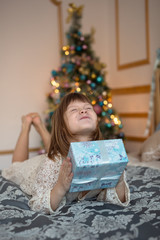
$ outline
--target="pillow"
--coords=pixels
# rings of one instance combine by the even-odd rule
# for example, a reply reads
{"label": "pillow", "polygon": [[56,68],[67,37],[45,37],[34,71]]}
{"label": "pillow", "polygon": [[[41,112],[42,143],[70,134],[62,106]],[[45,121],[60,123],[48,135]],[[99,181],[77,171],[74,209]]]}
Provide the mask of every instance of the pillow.
{"label": "pillow", "polygon": [[148,162],[151,161],[156,160],[160,160],[160,130],[157,131],[146,140],[144,142],[140,151],[141,158],[140,161]]}

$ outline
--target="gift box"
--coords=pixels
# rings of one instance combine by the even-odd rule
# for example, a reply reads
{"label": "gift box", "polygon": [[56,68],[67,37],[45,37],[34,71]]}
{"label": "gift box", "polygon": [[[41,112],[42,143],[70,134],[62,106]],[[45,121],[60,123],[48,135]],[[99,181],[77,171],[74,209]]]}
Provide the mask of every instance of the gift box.
{"label": "gift box", "polygon": [[71,143],[68,155],[71,159],[72,165],[73,177],[70,188],[69,192],[79,192],[83,191],[96,189],[111,188],[116,186],[120,177],[122,174],[128,162],[128,158],[124,146],[122,139],[115,139],[113,140],[103,140],[83,142],[75,142]]}

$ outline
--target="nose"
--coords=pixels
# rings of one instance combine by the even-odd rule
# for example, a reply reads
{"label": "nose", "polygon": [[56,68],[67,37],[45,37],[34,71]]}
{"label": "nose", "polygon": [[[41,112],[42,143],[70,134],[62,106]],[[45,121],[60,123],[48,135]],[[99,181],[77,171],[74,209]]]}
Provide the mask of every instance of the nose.
{"label": "nose", "polygon": [[83,114],[87,112],[87,110],[85,109],[80,109],[80,113]]}

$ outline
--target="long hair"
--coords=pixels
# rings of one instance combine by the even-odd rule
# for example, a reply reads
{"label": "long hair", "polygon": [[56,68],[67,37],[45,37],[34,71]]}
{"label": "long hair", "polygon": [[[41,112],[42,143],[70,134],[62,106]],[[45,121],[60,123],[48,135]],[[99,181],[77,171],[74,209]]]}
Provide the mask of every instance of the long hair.
{"label": "long hair", "polygon": [[[73,137],[66,125],[64,118],[64,115],[67,109],[68,105],[72,102],[77,100],[82,102],[86,102],[90,104],[91,104],[89,99],[84,95],[80,93],[70,93],[66,95],[65,95],[62,100],[59,106],[55,111],[52,117],[52,126],[51,137],[51,141],[49,149],[48,156],[50,159],[54,160],[55,156],[59,154],[59,153],[64,157],[66,157],[68,153],[70,144],[70,139],[74,138]],[[98,124],[98,119],[97,121],[97,126],[91,137],[92,141],[94,140],[98,140],[102,139],[102,137]]]}

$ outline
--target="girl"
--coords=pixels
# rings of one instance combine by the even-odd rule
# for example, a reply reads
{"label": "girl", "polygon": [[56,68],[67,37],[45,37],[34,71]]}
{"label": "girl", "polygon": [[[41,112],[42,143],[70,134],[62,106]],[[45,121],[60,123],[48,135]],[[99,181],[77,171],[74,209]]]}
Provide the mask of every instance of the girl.
{"label": "girl", "polygon": [[[30,114],[23,118],[22,119],[22,130],[13,155],[13,163],[10,168],[3,170],[2,175],[6,178],[18,184],[22,190],[30,196],[29,205],[33,211],[40,211],[48,214],[52,214],[56,210],[64,206],[67,202],[71,202],[76,199],[80,201],[89,198],[96,196],[98,201],[106,201],[124,206],[128,206],[130,199],[130,195],[128,186],[125,179],[125,173],[123,173],[116,187],[116,188],[103,189],[74,193],[68,193],[73,176],[71,160],[67,156],[70,144],[72,142],[98,140],[102,139],[98,124],[97,116],[89,100],[85,95],[78,93],[70,93],[64,97],[54,114],[52,120],[52,129],[51,138],[44,125],[37,114]],[[31,124],[32,122],[41,136],[48,154],[43,154],[31,159],[26,160],[28,156],[27,150],[28,148],[28,138]]]}

